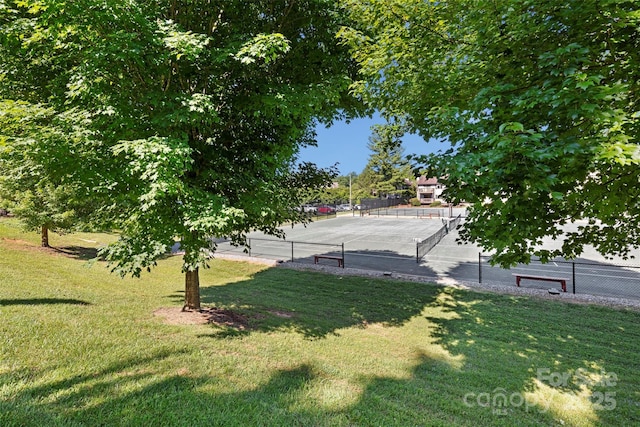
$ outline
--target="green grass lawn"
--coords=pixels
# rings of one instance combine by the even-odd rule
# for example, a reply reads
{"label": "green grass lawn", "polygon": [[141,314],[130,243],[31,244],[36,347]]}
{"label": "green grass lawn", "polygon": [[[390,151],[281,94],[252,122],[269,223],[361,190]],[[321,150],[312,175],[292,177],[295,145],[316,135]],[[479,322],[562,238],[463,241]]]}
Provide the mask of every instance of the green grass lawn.
{"label": "green grass lawn", "polygon": [[330,275],[216,260],[201,275],[203,305],[229,309],[248,318],[249,328],[214,325],[171,325],[152,313],[161,307],[182,307],[184,285],[178,257],[167,258],[141,279],[119,279],[98,262],[89,268],[85,260],[93,256],[96,247],[115,238],[104,234],[75,234],[50,237],[57,251],[38,249],[38,235],[22,233],[14,220],[0,220],[0,426],[111,426],[195,426],[538,426],[631,426],[640,425],[640,314],[636,312],[444,288],[425,284]]}

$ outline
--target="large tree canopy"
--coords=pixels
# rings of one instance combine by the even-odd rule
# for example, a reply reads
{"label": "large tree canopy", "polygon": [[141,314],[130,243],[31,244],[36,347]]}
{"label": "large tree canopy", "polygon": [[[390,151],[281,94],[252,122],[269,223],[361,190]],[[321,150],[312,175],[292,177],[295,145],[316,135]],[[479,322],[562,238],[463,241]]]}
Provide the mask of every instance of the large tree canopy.
{"label": "large tree canopy", "polygon": [[[292,206],[298,206],[300,190],[324,185],[333,171],[319,170],[308,163],[294,169],[296,153],[303,144],[313,143],[312,121],[331,122],[339,112],[350,115],[356,104],[348,91],[354,67],[346,49],[336,39],[339,18],[334,0],[243,1],[73,0],[4,1],[0,1],[0,97],[49,107],[59,114],[78,110],[87,116],[86,128],[92,136],[90,145],[71,148],[63,155],[78,160],[69,164],[83,169],[78,186],[89,188],[99,210],[94,214],[120,227],[122,239],[103,252],[118,272],[137,274],[153,265],[178,237],[183,250],[187,285],[187,306],[199,308],[198,267],[205,265],[212,236],[228,236],[242,243],[245,233],[255,228],[276,235],[281,222],[300,219]],[[82,153],[91,151],[96,162],[82,163]]]}
{"label": "large tree canopy", "polygon": [[[446,185],[448,200],[471,202],[470,212],[461,237],[494,252],[494,261],[506,266],[529,261],[533,254],[545,259],[555,256],[577,257],[586,245],[593,245],[602,254],[628,256],[631,248],[640,246],[640,152],[638,144],[640,129],[640,12],[636,1],[613,0],[517,1],[452,0],[438,1],[410,0],[343,0],[343,5],[358,25],[345,28],[341,34],[361,66],[362,80],[354,88],[372,105],[390,117],[403,117],[411,128],[425,137],[447,140],[452,146],[429,164],[431,171],[441,177]],[[542,248],[543,238],[550,236],[564,241],[560,249]],[[575,222],[580,226],[566,234],[564,225]]]}

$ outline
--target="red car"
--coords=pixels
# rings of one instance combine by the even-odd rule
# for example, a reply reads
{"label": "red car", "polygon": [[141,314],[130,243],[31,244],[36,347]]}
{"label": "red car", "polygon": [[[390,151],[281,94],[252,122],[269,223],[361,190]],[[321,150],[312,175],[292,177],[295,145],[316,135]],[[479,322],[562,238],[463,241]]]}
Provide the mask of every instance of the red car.
{"label": "red car", "polygon": [[317,208],[317,212],[320,213],[326,214],[335,212],[335,208],[334,208],[330,206],[322,205],[324,206],[320,206]]}

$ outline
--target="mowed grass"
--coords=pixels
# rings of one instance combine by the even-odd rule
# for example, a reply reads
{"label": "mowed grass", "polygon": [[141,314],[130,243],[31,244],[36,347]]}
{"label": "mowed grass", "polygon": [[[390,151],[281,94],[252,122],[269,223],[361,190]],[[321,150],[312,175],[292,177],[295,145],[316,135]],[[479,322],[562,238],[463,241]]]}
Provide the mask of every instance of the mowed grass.
{"label": "mowed grass", "polygon": [[162,307],[182,307],[183,286],[179,257],[169,257],[140,279],[119,279],[98,262],[89,268],[85,261],[114,236],[102,234],[75,234],[50,238],[57,251],[40,250],[37,235],[22,233],[14,220],[0,220],[0,426],[151,426],[415,426],[556,426],[632,426],[640,424],[640,338],[638,312],[452,289],[425,284],[321,274],[218,260],[200,274],[204,306],[230,309],[250,320],[248,329],[217,325],[171,325],[152,313]]}

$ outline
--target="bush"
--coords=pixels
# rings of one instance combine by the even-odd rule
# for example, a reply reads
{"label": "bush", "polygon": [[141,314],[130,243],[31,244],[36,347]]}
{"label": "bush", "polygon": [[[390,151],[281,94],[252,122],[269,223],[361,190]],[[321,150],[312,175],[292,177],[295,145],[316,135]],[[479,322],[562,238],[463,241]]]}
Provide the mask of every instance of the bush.
{"label": "bush", "polygon": [[437,200],[433,202],[430,205],[430,207],[438,207],[442,206],[442,202]]}
{"label": "bush", "polygon": [[421,206],[421,203],[419,199],[417,198],[411,198],[409,201],[411,205],[412,206],[416,207]]}

